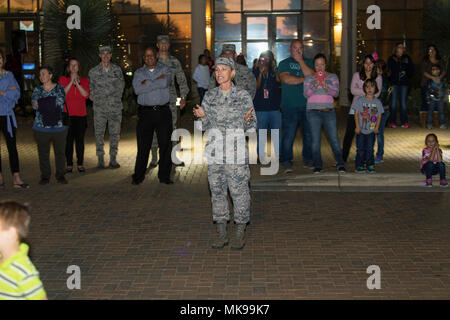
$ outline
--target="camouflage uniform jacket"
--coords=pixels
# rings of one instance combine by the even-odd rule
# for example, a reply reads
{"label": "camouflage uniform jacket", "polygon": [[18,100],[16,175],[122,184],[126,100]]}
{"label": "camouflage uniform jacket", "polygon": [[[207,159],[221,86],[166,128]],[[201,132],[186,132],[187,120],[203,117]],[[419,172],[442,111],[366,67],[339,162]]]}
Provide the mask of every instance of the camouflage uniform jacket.
{"label": "camouflage uniform jacket", "polygon": [[[202,130],[219,130],[222,136],[222,139],[215,137],[213,138],[211,134],[208,135],[208,139],[206,144],[206,148],[223,148],[223,161],[226,160],[226,136],[234,131],[232,130],[240,129],[242,134],[247,130],[256,129],[257,125],[255,113],[253,110],[253,119],[247,124],[244,119],[245,115],[253,105],[252,99],[248,92],[239,87],[232,85],[229,94],[225,97],[219,86],[207,91],[202,103],[202,107],[206,114],[206,119],[202,121]],[[238,156],[238,161],[244,159],[240,156],[245,156],[245,163],[248,163],[248,146],[245,142],[245,154]],[[238,149],[235,142],[234,147],[235,156]],[[208,163],[211,164],[210,159],[208,159]],[[209,153],[205,152],[207,157]]]}
{"label": "camouflage uniform jacket", "polygon": [[[257,81],[252,71],[248,67],[235,63],[236,73],[235,77],[234,82],[237,86],[242,88],[246,90],[250,95],[252,99],[254,99],[256,92]],[[209,89],[215,88],[217,85],[215,77],[215,73],[213,73],[210,79]]]}
{"label": "camouflage uniform jacket", "polygon": [[89,71],[89,80],[90,98],[94,103],[94,109],[100,109],[104,111],[121,111],[123,107],[121,100],[125,84],[122,69],[118,66],[111,63],[109,71],[107,73],[103,68],[101,63]]}
{"label": "camouflage uniform jacket", "polygon": [[178,84],[180,91],[180,96],[186,98],[190,90],[189,89],[184,71],[183,70],[180,61],[172,55],[169,55],[167,60],[165,61],[160,58],[158,62],[162,63],[168,66],[171,70],[172,74],[171,73],[170,96],[170,103],[173,104],[176,102],[177,94],[175,84],[175,77]]}

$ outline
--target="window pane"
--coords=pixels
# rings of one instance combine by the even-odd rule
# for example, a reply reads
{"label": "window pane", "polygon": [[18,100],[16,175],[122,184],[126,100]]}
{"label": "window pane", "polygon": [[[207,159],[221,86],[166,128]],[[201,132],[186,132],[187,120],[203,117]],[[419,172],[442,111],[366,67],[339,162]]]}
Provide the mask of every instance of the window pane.
{"label": "window pane", "polygon": [[327,41],[316,41],[310,40],[305,43],[305,51],[304,56],[311,59],[317,54],[320,53],[324,53],[328,60],[330,57],[329,46],[329,42]]}
{"label": "window pane", "polygon": [[7,13],[8,9],[8,7],[7,0],[0,0],[0,13]]}
{"label": "window pane", "polygon": [[143,59],[142,57],[144,48],[142,48],[142,51],[139,51],[139,45],[137,44],[130,44],[128,45],[127,46],[127,51],[128,59],[131,63],[132,70],[135,70],[139,68],[143,65]]}
{"label": "window pane", "polygon": [[358,0],[357,3],[357,8],[358,10],[362,10],[366,11],[367,7],[374,4],[375,2],[372,0]]}
{"label": "window pane", "polygon": [[276,34],[277,39],[294,39],[298,38],[298,23],[297,16],[280,16],[276,18],[277,34],[277,36]]}
{"label": "window pane", "polygon": [[378,6],[382,9],[380,10],[389,9],[404,9],[405,7],[405,0],[398,0],[394,1],[390,0],[378,0]]}
{"label": "window pane", "polygon": [[247,20],[247,39],[267,39],[268,37],[268,28],[267,24],[268,18],[266,17],[248,17]]}
{"label": "window pane", "polygon": [[138,39],[139,33],[139,20],[137,16],[120,16],[119,21],[120,19],[120,27],[126,38],[128,42],[136,42],[140,39]]}
{"label": "window pane", "polygon": [[303,38],[324,39],[329,39],[329,14],[320,12],[308,12],[303,14]]}
{"label": "window pane", "polygon": [[421,38],[423,34],[422,35],[423,29],[423,11],[407,11],[407,38]]}
{"label": "window pane", "polygon": [[187,0],[170,0],[169,3],[169,11],[172,12],[190,12],[191,10],[191,1]]}
{"label": "window pane", "polygon": [[270,0],[244,0],[244,10],[269,10],[271,9],[270,5],[271,6]]}
{"label": "window pane", "polygon": [[[0,22],[0,43],[6,42],[5,41],[5,22],[1,21]],[[3,52],[5,53],[4,50]]]}
{"label": "window pane", "polygon": [[247,64],[249,68],[253,68],[253,60],[259,58],[260,54],[263,52],[268,50],[268,43],[266,42],[259,42],[255,43],[247,43]]}
{"label": "window pane", "polygon": [[273,9],[276,10],[287,10],[291,9],[300,10],[300,6],[301,2],[300,0],[273,0]]}
{"label": "window pane", "polygon": [[141,19],[142,23],[141,30],[141,36],[143,41],[148,44],[152,44],[156,43],[157,35],[165,35],[170,34],[174,32],[175,27],[173,24],[170,29],[167,22],[167,15],[142,15]]}
{"label": "window pane", "polygon": [[122,13],[123,0],[112,0],[112,6],[113,12],[118,13]]}
{"label": "window pane", "polygon": [[141,12],[167,12],[167,0],[150,0],[152,1],[147,0],[145,1],[141,1],[140,6],[141,4]]}
{"label": "window pane", "polygon": [[278,63],[287,58],[290,56],[290,47],[291,43],[289,42],[277,42],[276,45],[275,59],[277,60],[277,64]]}
{"label": "window pane", "polygon": [[123,12],[126,13],[138,13],[139,11],[139,4],[138,0],[125,0],[123,4]]}
{"label": "window pane", "polygon": [[215,10],[216,12],[227,11],[241,11],[241,0],[215,0]]}
{"label": "window pane", "polygon": [[330,1],[328,0],[303,0],[303,10],[329,10],[330,8]]}
{"label": "window pane", "polygon": [[399,39],[403,38],[405,17],[404,12],[397,12],[383,11],[382,14],[382,23],[383,27],[377,31],[378,38],[399,38]]}
{"label": "window pane", "polygon": [[422,9],[423,7],[424,0],[407,0],[407,8],[410,9]]}
{"label": "window pane", "polygon": [[421,63],[421,59],[423,58],[425,47],[424,49],[424,44],[422,40],[414,40],[410,41],[407,41],[407,54],[410,55],[414,63],[417,63],[415,64]]}
{"label": "window pane", "polygon": [[175,28],[171,34],[169,35],[173,38],[182,39],[190,39],[191,37],[191,15],[189,14],[172,14],[169,16],[169,20],[170,24],[175,26]]}
{"label": "window pane", "polygon": [[172,43],[171,46],[171,52],[180,62],[183,69],[188,70],[190,67],[191,58],[190,60],[191,49],[191,45],[187,43]]}
{"label": "window pane", "polygon": [[37,11],[37,0],[10,0],[10,12],[33,12],[35,8]]}
{"label": "window pane", "polygon": [[242,52],[242,46],[241,42],[216,42],[215,45],[215,58],[217,59],[220,55],[222,51],[222,48],[223,44],[234,44],[236,47],[236,53],[238,54]]}
{"label": "window pane", "polygon": [[368,17],[365,11],[358,11],[357,16],[357,22],[360,27],[359,28],[360,33],[359,34],[357,30],[357,40],[358,38],[365,39],[375,39],[376,37],[376,29],[371,30],[367,28],[366,22]]}
{"label": "window pane", "polygon": [[215,14],[215,40],[241,40],[241,14],[231,13],[233,14]]}

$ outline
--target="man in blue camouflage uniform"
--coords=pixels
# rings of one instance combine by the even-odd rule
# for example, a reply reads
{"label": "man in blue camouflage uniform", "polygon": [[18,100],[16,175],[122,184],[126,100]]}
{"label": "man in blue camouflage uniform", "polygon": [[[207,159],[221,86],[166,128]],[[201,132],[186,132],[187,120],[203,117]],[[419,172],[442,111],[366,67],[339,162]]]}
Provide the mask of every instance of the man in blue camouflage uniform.
{"label": "man in blue camouflage uniform", "polygon": [[94,125],[96,144],[96,152],[98,159],[98,168],[104,168],[104,137],[107,124],[109,129],[110,149],[110,158],[109,167],[115,169],[121,167],[116,159],[118,151],[118,146],[120,137],[122,114],[123,105],[122,104],[122,95],[125,84],[124,80],[123,73],[120,67],[110,62],[112,55],[110,46],[103,46],[99,48],[99,55],[101,59],[101,63],[89,71],[89,76],[90,98],[93,102],[94,118]]}

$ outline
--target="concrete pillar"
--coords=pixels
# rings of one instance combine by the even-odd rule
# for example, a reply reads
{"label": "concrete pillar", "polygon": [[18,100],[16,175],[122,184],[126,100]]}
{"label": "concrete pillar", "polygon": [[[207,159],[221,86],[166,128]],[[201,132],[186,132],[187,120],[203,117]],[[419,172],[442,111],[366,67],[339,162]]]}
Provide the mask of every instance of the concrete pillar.
{"label": "concrete pillar", "polygon": [[351,102],[348,98],[348,94],[352,77],[356,70],[356,32],[357,10],[357,0],[342,0],[342,10],[343,14],[342,19],[341,65],[340,88],[340,95],[339,104],[342,106],[350,106]]}
{"label": "concrete pillar", "polygon": [[191,24],[192,28],[191,45],[191,69],[193,73],[198,63],[198,56],[203,53],[203,52],[206,47],[206,0],[191,0]]}

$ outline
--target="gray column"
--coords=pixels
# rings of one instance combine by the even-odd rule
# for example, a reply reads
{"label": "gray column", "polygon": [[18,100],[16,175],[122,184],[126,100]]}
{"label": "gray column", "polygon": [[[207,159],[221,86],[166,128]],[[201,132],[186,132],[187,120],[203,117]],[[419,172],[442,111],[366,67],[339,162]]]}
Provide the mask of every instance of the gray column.
{"label": "gray column", "polygon": [[193,73],[198,63],[198,56],[203,53],[203,52],[206,47],[206,17],[205,19],[206,11],[206,0],[191,0],[191,26],[192,31],[191,42],[191,69]]}
{"label": "gray column", "polygon": [[342,0],[342,10],[343,14],[342,19],[342,28],[341,51],[341,64],[340,87],[340,97],[339,102],[341,106],[350,106],[351,102],[348,98],[348,94],[350,87],[351,79],[356,70],[356,32],[357,10],[357,0]]}

